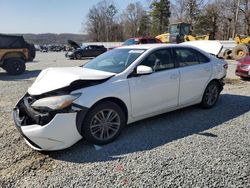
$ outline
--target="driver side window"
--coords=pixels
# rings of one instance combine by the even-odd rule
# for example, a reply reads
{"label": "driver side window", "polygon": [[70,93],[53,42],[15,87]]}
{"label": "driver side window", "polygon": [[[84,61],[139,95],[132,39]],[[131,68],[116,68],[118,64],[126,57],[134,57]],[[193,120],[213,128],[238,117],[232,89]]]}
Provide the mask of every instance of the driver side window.
{"label": "driver side window", "polygon": [[155,72],[163,70],[170,69],[174,68],[174,62],[171,53],[171,49],[169,48],[167,49],[158,50],[149,55],[141,64],[142,65],[148,66],[152,68],[153,72]]}

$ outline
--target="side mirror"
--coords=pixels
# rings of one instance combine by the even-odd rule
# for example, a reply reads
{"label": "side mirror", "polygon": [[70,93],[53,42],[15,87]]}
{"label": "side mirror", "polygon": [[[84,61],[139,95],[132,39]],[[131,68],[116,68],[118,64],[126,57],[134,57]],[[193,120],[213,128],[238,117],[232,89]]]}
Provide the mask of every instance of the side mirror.
{"label": "side mirror", "polygon": [[147,66],[141,65],[139,65],[136,70],[136,74],[138,75],[142,75],[151,74],[153,72],[152,68]]}

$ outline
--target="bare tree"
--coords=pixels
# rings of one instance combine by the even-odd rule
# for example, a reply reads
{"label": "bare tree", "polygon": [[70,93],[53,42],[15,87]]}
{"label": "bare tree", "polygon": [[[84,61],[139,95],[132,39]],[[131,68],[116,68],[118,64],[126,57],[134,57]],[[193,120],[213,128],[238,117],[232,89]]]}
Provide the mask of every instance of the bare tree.
{"label": "bare tree", "polygon": [[244,34],[249,35],[250,35],[250,4],[249,0],[242,0],[240,1],[240,5],[239,7],[240,11],[243,15],[244,23]]}
{"label": "bare tree", "polygon": [[199,35],[204,35],[208,34],[210,35],[210,39],[214,39],[218,37],[216,35],[218,31],[218,26],[219,14],[220,10],[217,5],[216,3],[212,3],[205,6],[201,14],[201,15],[198,16],[196,22],[196,27],[194,33],[198,34]]}
{"label": "bare tree", "polygon": [[201,14],[201,11],[204,7],[207,1],[203,0],[174,0],[176,1],[172,1],[172,17],[175,17],[174,21],[178,21],[194,23],[196,20],[197,16]]}
{"label": "bare tree", "polygon": [[237,25],[239,13],[240,0],[234,0],[234,10],[233,25],[232,38],[234,38],[236,34]]}
{"label": "bare tree", "polygon": [[87,28],[87,31],[91,40],[96,41],[107,41],[114,40],[114,38],[117,38],[113,32],[112,31],[113,26],[117,26],[116,23],[115,17],[118,12],[118,11],[112,1],[103,0],[91,8],[87,16],[88,20],[86,24]]}
{"label": "bare tree", "polygon": [[123,12],[122,17],[124,28],[124,32],[126,36],[126,37],[130,37],[137,36],[139,32],[139,29],[140,23],[142,19],[145,14],[145,12],[140,2],[135,2],[137,3],[130,3],[127,7]]}
{"label": "bare tree", "polygon": [[171,4],[171,10],[172,10],[171,14],[171,18],[172,22],[185,22],[187,21],[187,17],[185,16],[186,12],[186,0],[177,0],[172,3]]}
{"label": "bare tree", "polygon": [[236,0],[216,0],[215,2],[217,6],[218,6],[220,10],[219,23],[219,30],[218,34],[220,35],[219,38],[221,39],[225,39],[234,38],[236,34],[249,34],[250,25],[249,21],[250,17],[249,8],[249,0],[240,0],[242,1]]}
{"label": "bare tree", "polygon": [[117,41],[132,37],[150,35],[154,36],[166,31],[169,23],[170,10],[171,10],[171,21],[174,22],[180,21],[184,22],[188,22],[192,24],[194,28],[194,34],[200,35],[201,34],[210,34],[212,38],[229,40],[227,39],[232,38],[237,34],[243,34],[250,35],[250,0],[210,0],[212,1],[204,0],[171,0],[171,9],[168,9],[170,5],[168,0],[149,0],[145,1],[150,5],[146,11],[140,2],[129,4],[123,12],[119,14],[112,0],[103,0],[91,8],[88,15],[88,21],[86,24],[86,29],[89,35],[90,40],[97,41]]}

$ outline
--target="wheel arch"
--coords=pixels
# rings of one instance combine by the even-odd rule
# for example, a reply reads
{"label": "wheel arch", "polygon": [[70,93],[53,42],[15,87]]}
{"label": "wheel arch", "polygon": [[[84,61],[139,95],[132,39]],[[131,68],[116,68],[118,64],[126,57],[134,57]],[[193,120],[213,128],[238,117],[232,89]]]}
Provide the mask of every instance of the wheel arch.
{"label": "wheel arch", "polygon": [[202,96],[200,100],[201,101],[205,91],[207,87],[210,83],[215,82],[217,83],[220,89],[220,93],[223,89],[223,86],[224,84],[222,79],[224,78],[218,79],[219,78],[214,78],[208,82],[205,86],[202,93]]}
{"label": "wheel arch", "polygon": [[10,52],[6,53],[2,58],[1,61],[4,61],[10,58],[20,58],[24,60],[25,62],[26,58],[25,55],[21,52]]}
{"label": "wheel arch", "polygon": [[96,106],[102,103],[109,102],[115,103],[117,105],[121,108],[125,115],[125,121],[127,124],[128,116],[128,110],[126,105],[121,99],[114,97],[108,97],[99,100],[93,104],[90,108],[85,108],[87,109],[78,112],[76,118],[76,126],[79,134],[84,137],[83,123],[85,120],[88,114],[91,110],[92,109]]}
{"label": "wheel arch", "polygon": [[[211,80],[207,83],[207,84],[203,92],[202,97],[200,103],[200,105],[201,107],[207,109],[205,108],[210,108],[214,105],[215,105],[217,101],[221,91],[223,90],[223,84],[224,86],[223,79],[224,78],[218,79],[219,78],[215,78]],[[219,87],[218,96],[215,102],[212,106],[207,106],[206,103],[205,105],[203,101],[207,87],[212,83],[214,83]]]}
{"label": "wheel arch", "polygon": [[206,87],[211,83],[213,82],[217,83],[220,89],[220,93],[222,91],[224,83],[223,83],[222,79],[219,79],[215,78],[213,79],[208,83]]}
{"label": "wheel arch", "polygon": [[125,115],[126,121],[127,123],[128,117],[128,109],[125,103],[120,99],[116,97],[108,97],[104,98],[96,102],[92,105],[90,109],[94,108],[96,106],[101,103],[108,102],[112,102],[116,104],[120,107],[121,107],[121,108]]}

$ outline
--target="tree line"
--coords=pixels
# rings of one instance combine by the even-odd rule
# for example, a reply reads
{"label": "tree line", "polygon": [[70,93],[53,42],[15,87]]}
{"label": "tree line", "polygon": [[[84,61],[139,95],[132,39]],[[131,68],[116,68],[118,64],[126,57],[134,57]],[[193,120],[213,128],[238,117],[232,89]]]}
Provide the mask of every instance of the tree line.
{"label": "tree line", "polygon": [[211,39],[223,40],[227,40],[234,37],[236,34],[245,35],[250,35],[250,4],[249,0],[187,0],[175,0],[171,1],[167,0],[146,0],[144,1],[147,6],[141,4],[141,0],[135,3],[131,3],[123,10],[119,10],[113,0],[102,0],[91,8],[87,16],[87,22],[83,24],[86,32],[88,33],[90,41],[102,42],[109,41],[122,41],[130,37],[147,36],[155,36],[167,32],[169,23],[182,22],[192,23],[193,29],[193,35],[200,35],[209,34]]}

